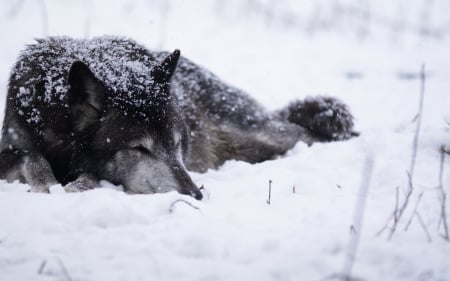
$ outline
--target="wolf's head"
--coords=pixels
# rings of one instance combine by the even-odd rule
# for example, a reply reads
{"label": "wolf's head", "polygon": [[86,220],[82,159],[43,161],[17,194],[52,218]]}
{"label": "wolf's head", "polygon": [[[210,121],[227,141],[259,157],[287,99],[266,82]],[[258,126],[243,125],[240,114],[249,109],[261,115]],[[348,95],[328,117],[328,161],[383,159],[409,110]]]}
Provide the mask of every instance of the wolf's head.
{"label": "wolf's head", "polygon": [[[162,61],[153,67],[147,78],[153,81],[152,83],[142,83],[127,93],[118,93],[111,89],[92,73],[88,66],[79,61],[73,63],[69,71],[68,79],[70,87],[68,95],[68,105],[70,109],[74,136],[74,154],[72,168],[72,173],[76,174],[85,173],[92,173],[100,179],[105,179],[115,184],[122,184],[128,193],[155,193],[176,190],[181,193],[190,195],[201,200],[202,195],[189,176],[183,163],[188,147],[186,126],[177,109],[170,92],[170,80],[177,66],[180,53],[177,49]],[[114,74],[118,79],[127,74]]]}

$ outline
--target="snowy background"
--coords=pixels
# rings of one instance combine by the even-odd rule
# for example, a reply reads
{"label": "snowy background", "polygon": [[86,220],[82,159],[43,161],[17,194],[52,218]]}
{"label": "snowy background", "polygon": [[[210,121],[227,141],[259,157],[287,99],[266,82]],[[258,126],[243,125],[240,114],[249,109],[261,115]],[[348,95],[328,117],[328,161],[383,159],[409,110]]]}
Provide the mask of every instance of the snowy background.
{"label": "snowy background", "polygon": [[[66,35],[85,38],[106,34],[123,35],[134,39],[153,49],[172,50],[179,47],[183,55],[208,68],[226,81],[247,91],[269,109],[279,109],[293,99],[319,94],[337,96],[349,105],[356,118],[356,127],[362,135],[349,141],[307,146],[301,142],[283,158],[254,165],[230,160],[220,170],[191,175],[195,182],[206,187],[205,199],[199,202],[176,193],[128,196],[103,182],[104,188],[78,194],[64,194],[56,187],[51,195],[27,193],[25,184],[0,182],[0,280],[108,280],[284,280],[337,280],[339,275],[348,273],[351,263],[353,280],[416,281],[450,281],[450,243],[444,239],[445,231],[442,213],[442,190],[450,193],[450,155],[441,162],[440,146],[450,147],[450,2],[446,0],[303,0],[189,1],[137,0],[99,1],[79,0],[0,0],[0,111],[2,120],[9,72],[20,50],[36,38],[48,35]],[[408,190],[414,136],[418,120],[421,120],[416,162],[412,179],[413,191],[392,237],[388,239],[393,220],[386,223],[396,208],[400,210]],[[421,88],[420,69],[423,63],[427,67],[422,119],[417,118]],[[182,197],[200,209],[177,203],[169,212],[172,202]],[[269,180],[272,180],[271,205],[267,204]],[[450,224],[450,206],[445,204],[446,222]],[[379,236],[375,234],[387,226]]]}

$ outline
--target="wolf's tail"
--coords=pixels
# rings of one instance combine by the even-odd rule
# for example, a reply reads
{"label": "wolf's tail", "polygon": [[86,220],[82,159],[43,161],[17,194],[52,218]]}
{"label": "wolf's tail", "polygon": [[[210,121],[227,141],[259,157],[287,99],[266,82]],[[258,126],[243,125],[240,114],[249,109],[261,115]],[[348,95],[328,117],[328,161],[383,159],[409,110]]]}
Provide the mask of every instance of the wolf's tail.
{"label": "wolf's tail", "polygon": [[305,128],[316,138],[323,141],[330,141],[345,140],[360,134],[354,131],[354,127],[353,116],[346,105],[337,99],[332,97],[327,97],[320,96],[316,97],[308,97],[302,101],[296,101],[289,104],[286,108],[282,109],[279,113],[282,118]]}

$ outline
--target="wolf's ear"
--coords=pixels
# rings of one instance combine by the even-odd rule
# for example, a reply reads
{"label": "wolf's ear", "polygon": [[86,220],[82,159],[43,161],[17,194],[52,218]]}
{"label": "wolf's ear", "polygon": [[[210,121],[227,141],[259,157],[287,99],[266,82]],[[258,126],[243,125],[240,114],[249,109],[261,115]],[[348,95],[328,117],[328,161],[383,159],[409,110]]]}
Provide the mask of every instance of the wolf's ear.
{"label": "wolf's ear", "polygon": [[96,78],[87,65],[80,61],[75,61],[71,66],[68,76],[68,81],[70,86],[68,103],[70,108],[74,129],[77,131],[81,131],[98,121],[103,110],[106,90],[103,84]]}
{"label": "wolf's ear", "polygon": [[155,82],[160,83],[168,82],[174,73],[180,57],[180,52],[177,48],[173,53],[169,54],[161,63],[157,65],[152,69],[151,74],[154,78]]}

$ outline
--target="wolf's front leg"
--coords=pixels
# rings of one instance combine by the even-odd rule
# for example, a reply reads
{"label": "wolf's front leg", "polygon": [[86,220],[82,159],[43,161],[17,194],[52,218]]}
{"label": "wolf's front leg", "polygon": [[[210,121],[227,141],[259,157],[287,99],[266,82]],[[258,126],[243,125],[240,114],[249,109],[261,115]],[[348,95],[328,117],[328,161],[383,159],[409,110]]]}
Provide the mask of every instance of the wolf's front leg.
{"label": "wolf's front leg", "polygon": [[64,190],[67,192],[80,192],[92,189],[99,187],[99,183],[98,179],[94,176],[90,174],[86,173],[84,173],[79,176],[75,181],[68,183],[65,187],[64,185]]}
{"label": "wolf's front leg", "polygon": [[17,149],[8,149],[0,152],[0,179],[6,179],[8,183],[17,180],[20,182],[29,184],[31,187],[30,192],[40,192],[49,193],[49,187],[58,183],[48,162],[40,153],[34,152],[27,152]]}

